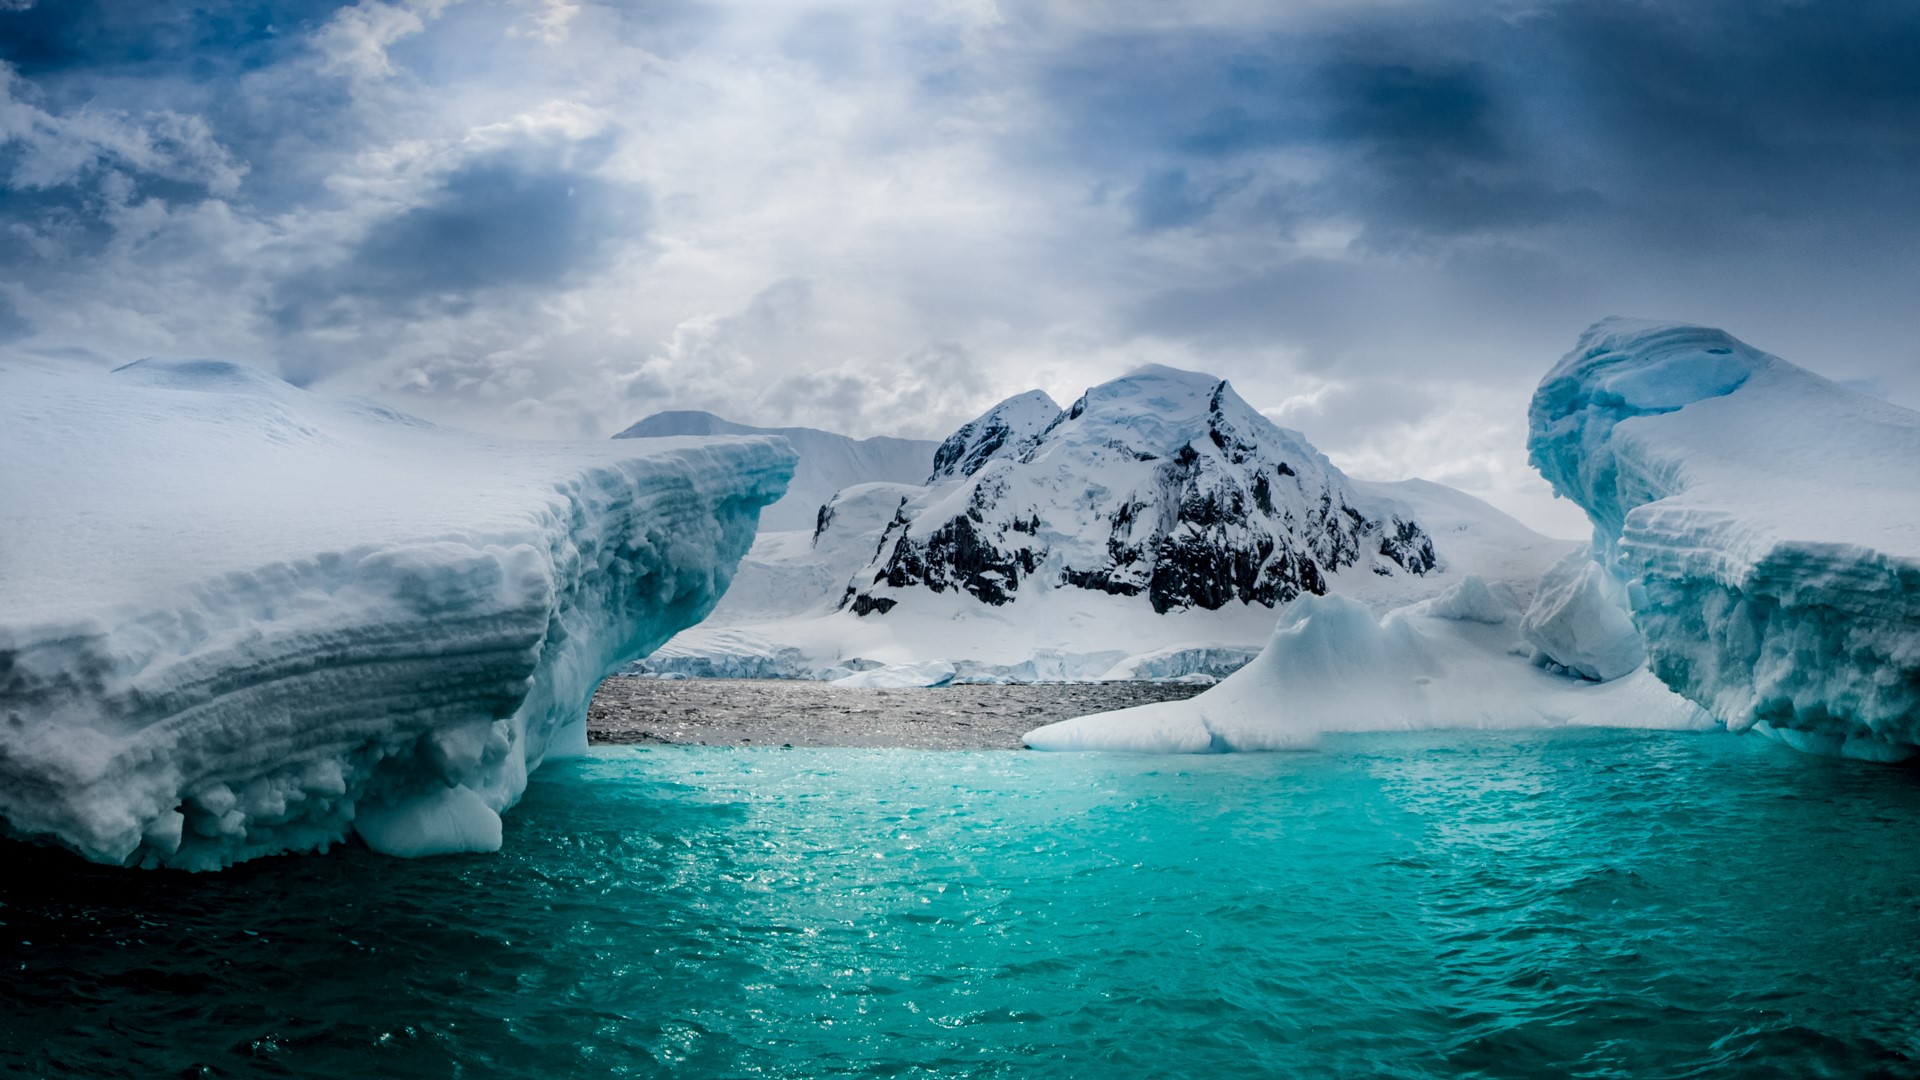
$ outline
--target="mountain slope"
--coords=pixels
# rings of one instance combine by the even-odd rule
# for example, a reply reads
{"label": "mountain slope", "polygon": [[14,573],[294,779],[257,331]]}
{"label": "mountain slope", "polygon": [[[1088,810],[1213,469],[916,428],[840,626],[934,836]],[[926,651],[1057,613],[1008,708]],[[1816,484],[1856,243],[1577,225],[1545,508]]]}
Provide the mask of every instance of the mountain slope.
{"label": "mountain slope", "polygon": [[760,531],[764,533],[815,528],[819,509],[843,488],[863,483],[882,482],[919,484],[925,481],[938,444],[934,441],[881,437],[858,439],[818,429],[799,427],[765,428],[735,423],[704,411],[680,410],[653,414],[612,437],[617,439],[727,435],[777,435],[787,439],[801,458],[785,496],[761,512]]}

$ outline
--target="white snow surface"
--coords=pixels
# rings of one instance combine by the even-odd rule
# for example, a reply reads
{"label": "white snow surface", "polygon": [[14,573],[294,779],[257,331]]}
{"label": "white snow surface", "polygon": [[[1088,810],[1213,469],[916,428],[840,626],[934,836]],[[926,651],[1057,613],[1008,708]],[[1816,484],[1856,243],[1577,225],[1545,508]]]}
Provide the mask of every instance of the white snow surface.
{"label": "white snow surface", "polygon": [[439,428],[369,402],[312,395],[251,368],[219,361],[142,362],[113,373],[0,363],[0,780],[0,817],[12,835],[55,841],[99,862],[210,868],[273,852],[323,849],[357,831],[374,849],[405,855],[499,847],[499,819],[544,757],[585,747],[585,705],[602,676],[702,618],[753,539],[758,509],[780,497],[795,456],[776,438],[674,439],[575,445],[504,442]]}
{"label": "white snow surface", "polygon": [[760,514],[763,533],[815,528],[820,509],[841,489],[860,484],[879,482],[920,485],[928,475],[939,442],[882,436],[862,439],[806,427],[767,428],[736,423],[704,411],[678,410],[653,414],[615,435],[615,439],[671,437],[761,435],[785,438],[800,457],[786,494]]}
{"label": "white snow surface", "polygon": [[1589,329],[1544,380],[1531,403],[1529,443],[1533,461],[1558,492],[1583,506],[1594,526],[1594,547],[1602,564],[1621,579],[1654,673],[1737,731],[1759,726],[1802,747],[1882,760],[1911,755],[1920,737],[1920,414],[1849,390],[1711,328],[1609,318]]}
{"label": "white snow surface", "polygon": [[1340,595],[1304,596],[1287,605],[1266,647],[1253,661],[1196,697],[1075,718],[1028,732],[1024,741],[1035,750],[1186,753],[1310,749],[1324,732],[1579,726],[1618,726],[1693,729],[1713,726],[1706,715],[1644,672],[1603,684],[1551,673],[1529,662],[1517,634],[1522,605],[1507,586],[1467,575],[1438,596],[1378,617],[1363,603]]}

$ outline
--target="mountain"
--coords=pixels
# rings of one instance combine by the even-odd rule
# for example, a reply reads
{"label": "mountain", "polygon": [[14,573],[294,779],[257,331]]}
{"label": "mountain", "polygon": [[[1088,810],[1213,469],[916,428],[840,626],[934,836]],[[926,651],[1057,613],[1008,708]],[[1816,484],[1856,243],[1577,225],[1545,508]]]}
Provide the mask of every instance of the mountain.
{"label": "mountain", "polygon": [[939,442],[885,437],[862,439],[806,427],[767,428],[735,423],[705,411],[679,410],[653,414],[612,437],[618,439],[728,435],[777,435],[787,438],[801,458],[786,495],[763,511],[760,520],[761,533],[815,529],[820,508],[844,487],[873,482],[920,483],[926,479]]}
{"label": "mountain", "polygon": [[[1067,411],[1036,391],[1005,400],[939,445],[929,483],[865,483],[842,489],[820,510],[814,532],[762,532],[712,616],[642,662],[634,671],[708,676],[805,678],[834,669],[945,660],[965,679],[1037,680],[1206,678],[1224,675],[1253,657],[1273,631],[1277,611],[1260,596],[1309,595],[1307,567],[1324,590],[1357,600],[1378,614],[1431,598],[1476,575],[1528,602],[1543,574],[1578,544],[1546,538],[1467,493],[1428,481],[1366,482],[1344,477],[1298,435],[1269,424],[1216,379],[1167,369],[1148,369],[1091,391]],[[1192,560],[1198,570],[1167,565],[1197,546],[1214,544],[1220,555]],[[894,585],[886,576],[914,562],[919,581]],[[1257,559],[1244,603],[1237,561]],[[1136,553],[1133,565],[1105,565],[1114,547]],[[970,540],[942,546],[922,539],[936,534]],[[1165,603],[1184,591],[1200,603]],[[1290,557],[1298,582],[1279,573]]]}
{"label": "mountain", "polygon": [[1373,515],[1348,479],[1298,434],[1276,426],[1240,398],[1225,380],[1166,367],[1149,366],[1089,390],[1065,412],[1037,392],[1007,400],[945,441],[936,455],[935,484],[900,504],[870,564],[849,583],[842,604],[858,615],[885,614],[916,596],[957,590],[993,606],[1015,602],[1029,582],[1144,599],[1154,613],[1193,608],[1216,610],[1231,602],[1271,607],[1305,593],[1325,593],[1329,575],[1355,568],[1381,576],[1426,574],[1437,565],[1431,538],[1416,520],[1391,509]]}

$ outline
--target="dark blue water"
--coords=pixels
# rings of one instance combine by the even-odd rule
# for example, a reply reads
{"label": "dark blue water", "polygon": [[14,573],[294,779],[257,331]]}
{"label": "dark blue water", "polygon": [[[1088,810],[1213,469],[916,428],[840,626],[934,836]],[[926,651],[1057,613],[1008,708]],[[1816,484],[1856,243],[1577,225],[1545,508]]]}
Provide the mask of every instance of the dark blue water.
{"label": "dark blue water", "polygon": [[544,769],[508,823],[505,853],[403,863],[356,851],[256,862],[219,875],[111,872],[17,846],[0,853],[0,1059],[21,1075],[480,1076],[1781,1076],[1920,1076],[1920,772],[1806,758],[1754,738],[1605,732],[1345,737],[1316,753],[1185,758],[838,750],[620,749]]}

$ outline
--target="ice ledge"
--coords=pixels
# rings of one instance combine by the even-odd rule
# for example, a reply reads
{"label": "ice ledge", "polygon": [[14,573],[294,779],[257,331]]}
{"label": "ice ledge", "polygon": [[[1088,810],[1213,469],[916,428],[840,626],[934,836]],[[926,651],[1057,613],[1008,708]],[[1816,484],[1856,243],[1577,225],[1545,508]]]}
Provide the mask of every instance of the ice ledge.
{"label": "ice ledge", "polygon": [[600,678],[705,617],[752,541],[759,509],[781,496],[795,458],[780,439],[665,440],[573,446],[501,442],[444,430],[377,406],[308,394],[238,364],[149,364],[112,375],[0,366],[0,658],[0,823],[9,834],[57,842],[99,862],[210,868],[273,852],[324,849],[358,831],[373,848],[404,855],[498,847],[499,820],[544,757],[579,747],[587,701]]}
{"label": "ice ledge", "polygon": [[1610,319],[1591,327],[1543,381],[1529,410],[1531,459],[1558,492],[1583,506],[1594,525],[1598,558],[1623,581],[1652,668],[1662,680],[1736,730],[1759,727],[1802,749],[1887,760],[1909,756],[1920,742],[1920,484],[1920,414],[1855,393],[1718,331],[1699,327]]}

